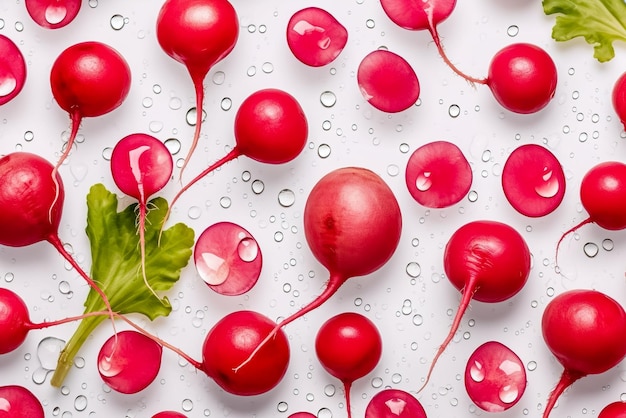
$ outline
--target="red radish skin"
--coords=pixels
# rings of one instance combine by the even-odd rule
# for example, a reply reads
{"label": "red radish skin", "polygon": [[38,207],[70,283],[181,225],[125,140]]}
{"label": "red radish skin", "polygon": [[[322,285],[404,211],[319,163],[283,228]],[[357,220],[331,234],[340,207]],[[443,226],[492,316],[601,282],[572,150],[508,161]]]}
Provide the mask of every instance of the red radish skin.
{"label": "red radish skin", "polygon": [[24,2],[28,13],[34,22],[40,26],[47,29],[58,29],[66,26],[75,19],[80,10],[82,2],[81,0],[25,0]]}
{"label": "red radish skin", "polygon": [[410,194],[419,204],[431,208],[444,208],[458,203],[469,191],[472,183],[473,175],[469,163],[458,146],[450,142],[444,141],[434,141],[421,146],[415,150],[408,160],[405,173],[406,184]]}
{"label": "red radish skin", "polygon": [[357,83],[364,99],[377,109],[389,113],[395,113],[403,111],[415,104],[419,97],[420,91],[420,86],[418,78],[410,64],[402,57],[392,52],[385,50],[376,50],[365,56],[359,64],[357,72]]}
{"label": "red radish skin", "polygon": [[22,90],[25,84],[27,74],[26,63],[23,55],[18,46],[9,38],[4,35],[0,35],[0,106],[5,104],[14,99]]}
{"label": "red radish skin", "polygon": [[210,288],[219,294],[232,296],[244,294],[255,285],[261,273],[263,259],[260,247],[255,238],[245,228],[230,222],[219,222],[205,229],[197,239],[194,249],[194,260],[197,272]]}
{"label": "red radish skin", "polygon": [[162,347],[152,339],[136,331],[129,330],[119,332],[108,339],[100,349],[97,359],[98,371],[105,384],[115,391],[126,394],[138,393],[146,388],[154,381],[160,370],[162,353]]}
{"label": "red radish skin", "polygon": [[311,413],[307,412],[297,412],[288,416],[288,418],[317,418],[317,416]]}
{"label": "red radish skin", "polygon": [[426,412],[420,402],[412,395],[405,391],[397,389],[384,389],[376,394],[369,402],[366,409],[364,418],[427,418]]}
{"label": "red radish skin", "polygon": [[623,337],[626,332],[626,313],[620,303],[604,293],[595,290],[577,289],[564,292],[550,301],[544,311],[542,318],[542,334],[548,348],[564,368],[560,379],[547,401],[542,418],[547,418],[554,407],[561,394],[577,380],[588,375],[604,373],[621,362],[626,355],[626,344]]}
{"label": "red radish skin", "polygon": [[219,62],[229,55],[235,46],[239,35],[239,21],[236,11],[230,2],[226,0],[166,0],[162,6],[157,17],[156,32],[158,43],[166,54],[186,67],[194,86],[196,101],[196,120],[193,140],[180,172],[180,180],[186,166],[196,147],[200,137],[203,114],[204,88],[204,80],[209,71]]}
{"label": "red radish skin", "polygon": [[616,81],[613,88],[612,93],[612,103],[614,110],[623,126],[626,127],[626,73],[623,73]]}
{"label": "red radish skin", "polygon": [[538,46],[526,43],[517,43],[506,46],[496,53],[490,64],[486,83],[498,103],[511,112],[522,114],[528,114],[535,113],[546,107],[554,96],[557,85],[557,68],[549,54]]}
{"label": "red radish skin", "polygon": [[287,24],[286,36],[288,46],[295,57],[304,64],[314,67],[324,66],[334,61],[344,48],[348,39],[348,33],[345,27],[331,14],[326,10],[316,7],[307,7],[294,13]]}
{"label": "red radish skin", "polygon": [[31,391],[24,387],[16,385],[0,386],[0,416],[11,417],[45,418],[44,410],[41,403]]}
{"label": "red radish skin", "polygon": [[382,338],[375,324],[369,318],[357,313],[347,312],[335,316],[326,321],[319,329],[315,341],[315,348],[318,359],[327,372],[341,381],[344,387],[346,406],[349,418],[353,415],[351,413],[350,390],[353,382],[363,377],[372,371],[380,361],[382,354]]}
{"label": "red radish skin", "polygon": [[452,340],[472,299],[487,303],[495,303],[507,300],[517,294],[524,286],[529,276],[531,265],[530,251],[523,237],[512,227],[500,222],[480,220],[467,223],[455,231],[446,245],[444,252],[444,270],[449,280],[461,293],[461,300],[448,335],[435,354],[423,385],[418,392],[427,385],[437,362],[447,346]]}
{"label": "red radish skin", "polygon": [[599,414],[597,418],[626,418],[626,402],[622,401],[617,401],[609,404],[602,409]]}
{"label": "red radish skin", "polygon": [[346,280],[355,277],[368,275],[380,269],[393,255],[398,245],[402,228],[402,218],[400,208],[393,192],[380,176],[368,169],[359,167],[344,167],[332,171],[323,177],[316,183],[308,196],[303,215],[305,236],[308,244],[314,256],[329,272],[329,279],[320,295],[291,315],[279,322],[251,354],[236,369],[244,368],[248,362],[252,361],[260,349],[270,341],[281,328],[320,306],[336,293]]}
{"label": "red radish skin", "polygon": [[508,157],[503,168],[501,180],[505,196],[513,208],[521,214],[530,217],[540,217],[548,215],[558,208],[562,201],[566,190],[566,183],[563,169],[559,161],[549,150],[542,146],[534,144],[527,144],[516,148]]}
{"label": "red radish skin", "polygon": [[480,408],[488,412],[502,412],[511,408],[520,400],[525,391],[527,382],[524,365],[518,355],[502,343],[495,341],[488,341],[480,346],[471,354],[466,365],[464,381],[467,393],[473,402]]}
{"label": "red radish skin", "polygon": [[187,418],[187,416],[177,412],[173,411],[164,411],[156,414],[151,417],[154,418]]}

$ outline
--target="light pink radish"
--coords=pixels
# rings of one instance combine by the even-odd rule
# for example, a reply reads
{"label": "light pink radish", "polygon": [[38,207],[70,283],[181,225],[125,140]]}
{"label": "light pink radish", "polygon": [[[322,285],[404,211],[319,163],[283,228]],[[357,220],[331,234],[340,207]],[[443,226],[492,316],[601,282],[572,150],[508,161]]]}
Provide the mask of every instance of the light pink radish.
{"label": "light pink radish", "polygon": [[377,109],[390,113],[395,113],[403,111],[415,104],[419,97],[420,91],[420,86],[418,78],[410,64],[402,57],[392,52],[381,49],[367,54],[360,63],[357,70],[357,82],[364,99]]}
{"label": "light pink radish", "polygon": [[239,35],[239,20],[235,9],[228,0],[165,0],[158,14],[156,26],[156,34],[158,42],[165,53],[185,66],[189,73],[194,86],[196,99],[196,117],[195,130],[191,146],[185,159],[180,174],[181,179],[184,170],[197,145],[200,136],[203,113],[204,89],[203,83],[206,76],[213,66],[226,57],[234,48]]}
{"label": "light pink radish", "polygon": [[427,418],[426,413],[422,405],[414,396],[407,392],[399,389],[393,389],[389,388],[378,392],[369,402],[366,409],[364,418]]}
{"label": "light pink radish", "polygon": [[542,334],[548,348],[564,368],[560,380],[549,396],[542,418],[547,418],[552,410],[561,394],[577,380],[591,374],[599,374],[605,372],[619,364],[626,355],[626,343],[623,338],[626,333],[626,313],[621,305],[616,300],[605,294],[596,290],[576,289],[558,295],[547,304],[542,317]]}
{"label": "light pink radish", "polygon": [[461,293],[461,301],[447,336],[435,354],[423,385],[419,390],[420,391],[427,385],[437,362],[447,346],[451,342],[472,299],[482,302],[495,303],[507,300],[515,295],[523,288],[529,276],[531,264],[530,250],[522,236],[511,226],[495,221],[478,220],[470,222],[457,229],[450,238],[444,250],[444,270],[449,280]]}
{"label": "light pink radish", "polygon": [[615,81],[612,92],[612,103],[614,110],[623,126],[626,127],[626,71]]}
{"label": "light pink radish", "polygon": [[503,167],[501,181],[505,196],[514,209],[525,216],[534,217],[546,216],[555,210],[562,202],[566,189],[566,183],[563,169],[559,161],[549,150],[542,146],[534,144],[526,144],[515,149],[508,157]]}
{"label": "light pink radish", "polygon": [[457,203],[469,192],[472,183],[473,175],[469,163],[458,146],[450,142],[444,141],[434,141],[421,146],[416,149],[408,160],[405,173],[405,181],[410,194],[421,205],[432,208],[445,208]]}
{"label": "light pink radish", "polygon": [[13,385],[0,387],[0,403],[1,407],[0,412],[0,416],[20,418],[22,417],[35,418],[45,418],[44,410],[41,403],[32,392],[23,386]]}
{"label": "light pink radish", "polygon": [[287,25],[286,36],[288,46],[295,57],[304,64],[315,67],[324,66],[335,60],[345,47],[348,39],[348,33],[345,27],[332,15],[327,11],[318,7],[307,7],[298,11],[292,15]]}
{"label": "light pink radish", "polygon": [[607,405],[602,409],[598,415],[598,418],[626,418],[626,402],[622,401],[616,401]]}
{"label": "light pink radish", "polygon": [[524,365],[518,355],[502,343],[495,341],[489,341],[480,346],[472,353],[467,362],[464,378],[466,391],[473,402],[480,408],[488,412],[500,412],[510,409],[520,400],[526,389],[526,373]]}
{"label": "light pink radish", "polygon": [[44,28],[51,29],[55,29],[65,27],[75,19],[80,9],[82,2],[81,0],[24,0],[25,5],[28,13],[35,23]]}
{"label": "light pink radish", "polygon": [[382,354],[382,338],[375,324],[368,318],[360,314],[352,312],[346,312],[334,316],[323,323],[316,335],[315,344],[315,349],[318,359],[326,371],[341,381],[344,387],[346,406],[349,418],[351,417],[351,401],[350,392],[353,382],[363,377],[372,371],[380,361]]}
{"label": "light pink radish", "polygon": [[9,38],[4,35],[0,35],[0,106],[6,104],[17,96],[22,90],[26,81],[27,72],[26,63],[23,55],[18,46]]}

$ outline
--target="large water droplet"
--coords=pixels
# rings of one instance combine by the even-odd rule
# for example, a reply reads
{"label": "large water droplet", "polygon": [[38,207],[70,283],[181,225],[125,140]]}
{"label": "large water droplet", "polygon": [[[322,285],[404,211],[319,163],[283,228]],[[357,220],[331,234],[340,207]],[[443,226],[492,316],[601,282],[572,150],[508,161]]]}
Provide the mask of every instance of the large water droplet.
{"label": "large water droplet", "polygon": [[57,24],[63,21],[67,15],[67,10],[65,6],[59,5],[55,5],[51,4],[46,8],[44,16],[47,22],[53,25]]}
{"label": "large water droplet", "polygon": [[205,282],[210,285],[219,285],[225,282],[229,275],[230,269],[228,262],[224,258],[212,253],[204,252],[201,254],[203,262],[198,266],[198,273]]}
{"label": "large water droplet", "polygon": [[420,191],[424,192],[429,190],[432,185],[432,180],[430,179],[431,173],[432,172],[423,172],[418,175],[416,179],[416,188]]}
{"label": "large water droplet", "polygon": [[55,370],[58,360],[59,355],[65,345],[65,341],[54,337],[47,337],[41,340],[37,348],[37,356],[41,367],[46,370]]}
{"label": "large water droplet", "polygon": [[551,198],[555,196],[559,191],[559,184],[558,177],[553,175],[553,171],[545,167],[541,179],[541,183],[536,186],[535,190],[538,195],[545,198]]}
{"label": "large water droplet", "polygon": [[396,399],[390,399],[385,402],[385,406],[388,408],[391,413],[398,416],[402,415],[403,412],[407,404],[404,400],[395,398]]}
{"label": "large water droplet", "polygon": [[259,253],[259,248],[257,242],[253,238],[249,237],[244,237],[237,246],[237,253],[242,261],[249,262],[254,261],[257,257]]}
{"label": "large water droplet", "polygon": [[279,192],[278,196],[278,200],[279,204],[283,207],[288,207],[292,206],[295,202],[295,194],[292,190],[288,189],[284,189]]}
{"label": "large water droplet", "polygon": [[498,395],[500,400],[505,403],[508,404],[515,402],[519,396],[519,391],[517,387],[513,385],[504,385],[500,390]]}
{"label": "large water droplet", "polygon": [[13,74],[8,73],[2,74],[0,71],[0,97],[8,96],[9,94],[13,93],[17,86],[17,81]]}
{"label": "large water droplet", "polygon": [[481,382],[484,380],[485,376],[485,372],[481,363],[476,361],[475,361],[471,367],[470,370],[470,375],[472,379],[476,382]]}

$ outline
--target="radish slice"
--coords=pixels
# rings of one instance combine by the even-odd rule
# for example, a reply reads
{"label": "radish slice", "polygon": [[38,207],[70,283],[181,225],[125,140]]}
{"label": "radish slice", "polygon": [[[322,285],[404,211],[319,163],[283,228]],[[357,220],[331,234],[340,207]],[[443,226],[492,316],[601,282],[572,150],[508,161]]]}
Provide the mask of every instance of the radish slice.
{"label": "radish slice", "polygon": [[421,404],[414,396],[407,392],[396,389],[385,389],[374,396],[370,401],[365,412],[365,418],[427,418],[426,413]]}
{"label": "radish slice", "polygon": [[564,172],[560,163],[557,159],[548,149],[536,144],[527,144],[519,147],[510,154],[503,168],[502,177],[502,185],[505,196],[514,209],[525,216],[534,217],[544,216],[554,211],[562,202],[566,188]]}
{"label": "radish slice", "polygon": [[28,12],[33,21],[43,28],[52,29],[60,28],[66,26],[74,20],[78,13],[82,4],[82,0],[25,0],[25,5]]}
{"label": "radish slice", "polygon": [[295,13],[288,22],[286,35],[288,45],[294,56],[304,64],[315,67],[324,66],[335,60],[342,51],[347,43],[348,35],[346,28],[342,25],[328,11],[315,7],[308,7]]}
{"label": "radish slice", "polygon": [[471,186],[473,177],[470,165],[460,149],[455,144],[444,141],[436,141],[424,145],[415,150],[408,161],[405,176],[407,188],[414,199],[423,206],[434,208],[445,208],[457,203],[468,193]]}
{"label": "radish slice", "polygon": [[12,385],[0,387],[0,416],[5,417],[17,417],[40,418],[45,418],[44,410],[42,405],[32,392],[21,386]]}
{"label": "radish slice", "polygon": [[526,374],[523,363],[517,355],[505,345],[495,341],[489,341],[478,347],[469,358],[465,371],[465,387],[470,398],[480,408],[488,412],[502,412],[514,406],[521,399],[526,387]]}
{"label": "radish slice", "polygon": [[394,113],[408,109],[419,99],[420,89],[418,78],[411,66],[405,59],[394,53],[386,50],[377,50],[368,54],[359,65],[357,73],[357,82],[363,96],[373,107],[385,112]]}
{"label": "radish slice", "polygon": [[20,50],[14,42],[4,35],[0,35],[0,106],[8,102],[18,95],[24,86],[26,77],[26,64],[23,55]]}
{"label": "radish slice", "polygon": [[256,283],[260,275],[262,264],[262,253],[256,240],[247,230],[236,224],[229,222],[220,222],[209,227],[201,234],[196,243],[194,251],[194,259],[197,272],[212,290],[223,295],[240,295],[251,289]]}

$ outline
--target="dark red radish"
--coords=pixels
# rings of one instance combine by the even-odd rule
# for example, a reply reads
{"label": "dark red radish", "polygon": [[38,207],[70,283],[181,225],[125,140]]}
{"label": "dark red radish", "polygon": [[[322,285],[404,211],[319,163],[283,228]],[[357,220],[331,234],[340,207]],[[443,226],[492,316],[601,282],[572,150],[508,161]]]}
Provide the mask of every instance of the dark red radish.
{"label": "dark red radish", "polygon": [[412,395],[405,391],[397,389],[384,389],[376,394],[369,402],[366,409],[364,418],[427,418],[426,412],[420,402]]}
{"label": "dark red radish", "polygon": [[317,416],[311,413],[307,412],[297,412],[288,416],[288,418],[317,418]]}
{"label": "dark red radish", "polygon": [[24,2],[28,13],[34,22],[44,28],[51,29],[55,29],[64,27],[73,21],[79,12],[83,0],[25,0]]}
{"label": "dark red radish", "polygon": [[420,86],[418,78],[410,64],[404,58],[390,51],[380,49],[372,52],[365,56],[360,63],[357,70],[357,82],[364,99],[377,109],[390,113],[396,113],[406,110],[417,102],[420,92]]}
{"label": "dark red radish", "polygon": [[598,415],[598,418],[626,418],[626,402],[622,401],[616,401],[607,405],[602,409]]}
{"label": "dark red radish", "polygon": [[368,318],[360,314],[352,312],[345,312],[328,319],[318,330],[315,341],[315,350],[319,361],[327,372],[341,381],[344,387],[346,403],[346,408],[349,418],[353,415],[351,413],[350,390],[353,382],[363,377],[372,371],[380,361],[382,354],[382,338],[375,324]]}
{"label": "dark red radish", "polygon": [[151,135],[136,133],[122,138],[114,147],[111,156],[111,171],[114,182],[123,193],[138,200],[139,217],[138,228],[141,257],[141,271],[145,285],[156,295],[156,293],[151,287],[146,276],[145,231],[145,221],[148,209],[148,200],[155,194],[163,189],[171,178],[173,170],[173,161],[172,156],[167,147],[159,140]]}
{"label": "dark red radish", "polygon": [[599,374],[605,372],[619,364],[626,355],[626,344],[624,337],[626,330],[626,313],[620,303],[606,294],[595,290],[575,289],[558,295],[547,304],[542,317],[542,334],[548,348],[564,368],[559,381],[549,397],[542,418],[547,418],[552,410],[561,394],[577,380],[591,374]]}
{"label": "dark red radish", "polygon": [[318,307],[335,294],[345,281],[351,278],[370,274],[381,268],[393,255],[398,245],[402,228],[402,217],[399,205],[392,191],[382,178],[369,169],[358,167],[344,167],[332,171],[321,178],[313,187],[307,199],[303,216],[305,237],[314,256],[329,272],[330,278],[321,294],[296,312],[279,322],[244,362],[238,366],[237,370],[244,367],[248,362],[253,361],[258,351],[271,341],[280,329]]}
{"label": "dark red radish", "polygon": [[447,336],[435,354],[421,390],[427,385],[438,360],[455,335],[464,314],[472,300],[488,303],[495,303],[507,300],[515,295],[523,288],[529,276],[531,265],[530,251],[523,237],[511,226],[495,221],[480,220],[470,222],[462,226],[453,233],[444,250],[444,269],[449,281],[462,293],[458,309]]}
{"label": "dark red radish", "polygon": [[23,55],[18,46],[9,38],[4,35],[0,35],[0,106],[6,104],[17,96],[21,91],[25,85],[27,72],[26,63]]}
{"label": "dark red radish", "polygon": [[187,416],[181,413],[173,411],[162,411],[152,416],[152,418],[187,418]]}
{"label": "dark red radish", "polygon": [[189,73],[195,90],[196,102],[196,120],[193,140],[180,172],[180,178],[197,145],[200,136],[203,113],[204,89],[203,83],[206,76],[213,66],[225,58],[234,48],[239,35],[239,20],[235,9],[228,0],[165,0],[158,14],[156,26],[156,34],[159,45],[167,55],[184,65]]}
{"label": "dark red radish", "polygon": [[528,143],[517,148],[508,157],[503,168],[501,181],[505,196],[513,208],[521,214],[530,217],[541,217],[552,213],[562,202],[566,189],[566,183],[563,168],[553,153],[543,146]]}
{"label": "dark red radish", "polygon": [[257,241],[246,229],[232,222],[220,222],[207,227],[197,239],[194,249],[194,260],[197,272],[212,290],[222,295],[240,295],[251,289],[256,283],[260,275],[262,267],[262,255],[260,247]]}
{"label": "dark red radish", "polygon": [[538,46],[527,43],[516,43],[507,46],[498,51],[491,61],[486,82],[498,103],[513,113],[527,114],[534,113],[546,107],[555,94],[557,83],[557,69],[555,63],[547,52]]}
{"label": "dark red radish", "polygon": [[524,365],[518,355],[502,343],[495,341],[488,341],[477,348],[470,356],[466,366],[464,378],[466,391],[473,402],[480,408],[488,412],[500,412],[510,409],[520,400],[525,391],[527,382]]}
{"label": "dark red radish", "polygon": [[52,65],[50,76],[50,82],[53,96],[59,106],[69,114],[71,121],[71,131],[65,148],[55,167],[55,172],[65,160],[71,151],[83,118],[101,116],[111,112],[121,106],[130,91],[131,79],[131,72],[128,64],[122,55],[115,49],[101,42],[89,41],[72,45],[61,52]]}
{"label": "dark red radish", "polygon": [[98,370],[102,380],[112,389],[123,394],[133,394],[141,391],[147,387],[154,381],[160,370],[162,353],[162,346],[152,339],[136,331],[129,330],[119,332],[108,339],[100,349],[97,359]]}
{"label": "dark red radish", "polygon": [[304,64],[315,67],[324,66],[335,60],[345,47],[348,39],[348,33],[345,27],[331,14],[327,11],[318,7],[308,7],[298,11],[292,15],[287,25],[286,36],[288,46],[295,57]]}
{"label": "dark red radish", "polygon": [[444,141],[434,141],[421,146],[415,150],[408,160],[405,173],[406,185],[412,197],[421,205],[432,208],[445,208],[457,203],[469,192],[473,177],[471,166],[458,146],[450,142]]}
{"label": "dark red radish", "polygon": [[0,416],[8,418],[10,417],[21,418],[46,418],[42,404],[32,392],[23,386],[13,385],[0,387]]}
{"label": "dark red radish", "polygon": [[615,111],[622,125],[626,127],[626,71],[617,79],[613,87],[612,94],[612,104]]}

